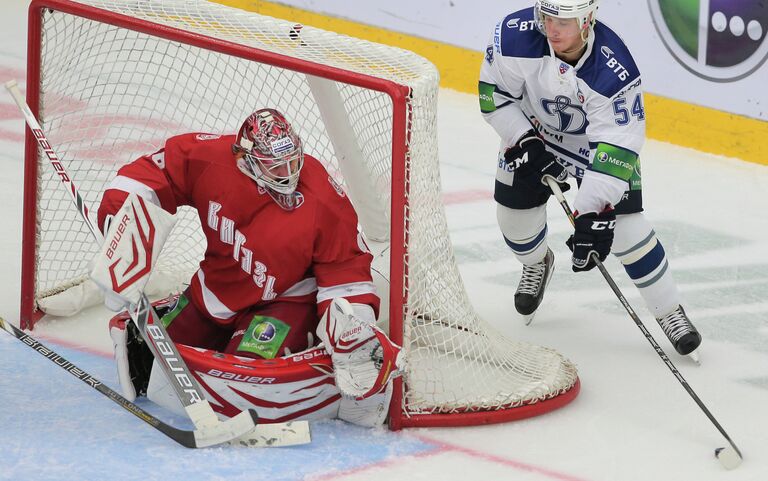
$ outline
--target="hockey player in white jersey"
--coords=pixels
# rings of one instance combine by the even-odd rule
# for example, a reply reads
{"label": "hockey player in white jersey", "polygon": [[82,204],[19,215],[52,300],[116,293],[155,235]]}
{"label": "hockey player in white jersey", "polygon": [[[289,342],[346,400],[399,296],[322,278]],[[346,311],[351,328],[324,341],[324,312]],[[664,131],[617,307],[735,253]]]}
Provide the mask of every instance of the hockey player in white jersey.
{"label": "hockey player in white jersey", "polygon": [[663,247],[643,213],[639,154],[645,138],[645,117],[640,73],[625,43],[608,27],[595,19],[599,0],[537,0],[533,7],[514,12],[496,24],[481,68],[479,86],[480,105],[483,116],[502,138],[495,185],[498,223],[507,243],[524,268],[515,298],[516,309],[530,320],[540,304],[553,270],[554,256],[547,243],[546,203],[552,191],[541,181],[546,174],[555,178],[566,191],[568,175],[575,177],[580,188],[574,201],[575,231],[566,243],[572,251],[572,269],[577,272],[593,269],[592,252],[603,261],[611,251],[618,258],[677,352],[685,356],[698,348],[702,338],[685,314]]}

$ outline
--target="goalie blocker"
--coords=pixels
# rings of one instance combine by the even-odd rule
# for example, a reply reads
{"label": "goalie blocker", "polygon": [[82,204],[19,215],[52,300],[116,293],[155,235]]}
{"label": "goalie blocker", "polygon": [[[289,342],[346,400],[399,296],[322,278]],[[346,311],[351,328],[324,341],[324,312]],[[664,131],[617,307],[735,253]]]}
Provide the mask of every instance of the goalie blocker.
{"label": "goalie blocker", "polygon": [[106,231],[104,242],[99,253],[92,262],[90,277],[103,292],[105,297],[105,305],[116,312],[129,305],[138,303],[162,248],[175,223],[175,217],[163,209],[131,192],[116,214],[105,222],[104,230]]}
{"label": "goalie blocker", "polygon": [[[337,306],[337,311],[346,315],[342,320],[331,320],[331,326],[337,326],[339,337],[334,343],[342,343],[340,334],[352,331],[363,332],[371,335],[358,337],[353,344],[363,348],[357,350],[357,357],[365,357],[369,362],[352,362],[351,370],[326,350],[322,344],[296,353],[270,359],[257,359],[177,344],[179,352],[200,385],[207,399],[219,417],[225,419],[251,408],[259,411],[260,423],[280,423],[296,420],[312,420],[336,418],[361,426],[374,427],[384,423],[392,393],[392,378],[398,374],[403,361],[399,348],[387,340],[381,346],[375,327],[364,329],[357,325],[343,327],[339,324],[349,319],[351,305],[342,299],[333,301],[328,311]],[[114,344],[120,384],[124,396],[130,400],[142,396],[179,414],[183,414],[183,408],[167,379],[132,324],[127,313],[121,313],[110,320],[110,334]],[[174,310],[179,298],[178,294],[153,304],[159,316]],[[363,399],[355,393],[344,394],[337,385],[337,378],[344,387],[351,382],[366,393],[376,391]],[[329,325],[325,315],[317,331]],[[339,367],[345,374],[338,375]]]}

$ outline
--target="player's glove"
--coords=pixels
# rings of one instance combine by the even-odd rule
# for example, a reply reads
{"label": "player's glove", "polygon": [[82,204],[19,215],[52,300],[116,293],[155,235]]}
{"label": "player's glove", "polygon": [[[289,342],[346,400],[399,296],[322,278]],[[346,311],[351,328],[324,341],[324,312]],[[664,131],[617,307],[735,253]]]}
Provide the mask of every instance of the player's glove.
{"label": "player's glove", "polygon": [[593,212],[581,215],[576,214],[574,233],[565,243],[572,252],[572,268],[574,272],[587,271],[595,267],[595,263],[592,254],[596,254],[600,261],[604,261],[610,252],[613,240],[616,216],[611,208],[599,214]]}
{"label": "player's glove", "polygon": [[544,179],[545,174],[551,177],[558,182],[563,192],[567,191],[570,187],[566,182],[567,176],[567,171],[563,165],[559,163],[553,154],[546,150],[544,142],[536,135],[534,131],[530,130],[523,135],[516,145],[508,149],[504,155],[504,160],[514,172],[514,182],[526,184],[529,188],[537,192],[552,194],[551,190]]}

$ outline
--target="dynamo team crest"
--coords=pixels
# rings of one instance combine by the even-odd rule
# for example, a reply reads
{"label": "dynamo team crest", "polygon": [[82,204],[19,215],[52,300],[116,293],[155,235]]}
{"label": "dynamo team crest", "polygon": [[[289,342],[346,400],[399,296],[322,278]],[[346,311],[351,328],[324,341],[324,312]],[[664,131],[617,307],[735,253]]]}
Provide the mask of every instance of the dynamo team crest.
{"label": "dynamo team crest", "polygon": [[759,68],[768,59],[768,2],[744,0],[648,0],[651,15],[656,28],[665,46],[680,64],[697,76],[717,82],[728,82],[744,78]]}

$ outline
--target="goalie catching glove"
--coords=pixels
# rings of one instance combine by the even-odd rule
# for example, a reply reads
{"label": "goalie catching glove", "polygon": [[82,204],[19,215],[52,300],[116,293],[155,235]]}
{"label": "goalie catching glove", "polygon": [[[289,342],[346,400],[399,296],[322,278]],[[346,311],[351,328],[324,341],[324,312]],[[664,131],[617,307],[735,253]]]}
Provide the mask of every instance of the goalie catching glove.
{"label": "goalie catching glove", "polygon": [[384,390],[393,378],[399,376],[404,365],[404,354],[399,346],[395,344],[376,326],[373,311],[369,306],[358,304],[353,305],[343,298],[334,298],[317,326],[317,334],[330,354],[335,373],[336,385],[342,393],[360,400],[368,398]]}

